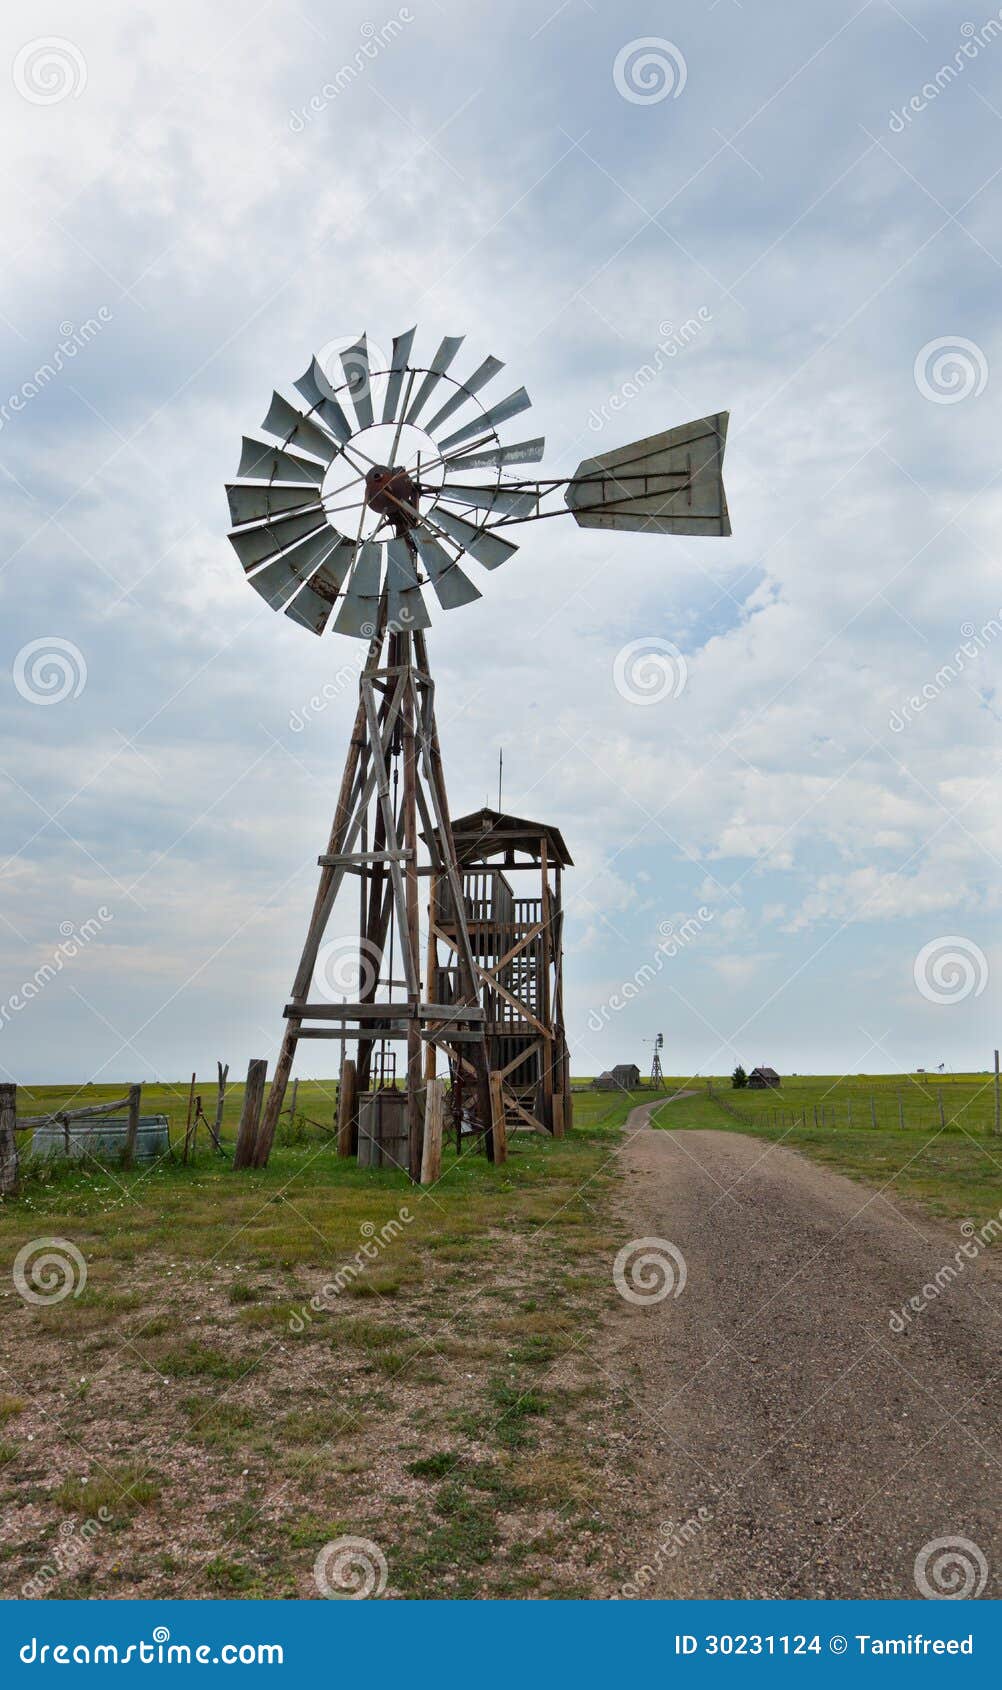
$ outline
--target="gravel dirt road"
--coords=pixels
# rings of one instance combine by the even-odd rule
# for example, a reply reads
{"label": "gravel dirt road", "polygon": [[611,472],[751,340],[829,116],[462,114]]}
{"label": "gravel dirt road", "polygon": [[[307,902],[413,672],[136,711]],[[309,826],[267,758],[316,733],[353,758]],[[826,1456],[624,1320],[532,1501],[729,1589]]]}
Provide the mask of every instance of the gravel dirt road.
{"label": "gravel dirt road", "polygon": [[[1002,1438],[1002,1274],[986,1254],[955,1264],[966,1233],[777,1146],[730,1132],[652,1130],[645,1105],[631,1116],[622,1153],[625,1177],[620,1216],[623,1240],[664,1239],[685,1258],[685,1287],[656,1301],[621,1301],[606,1363],[635,1405],[634,1455],[650,1536],[624,1553],[624,1594],[651,1597],[915,1597],[917,1576],[933,1591],[1002,1596]],[[900,1333],[891,1329],[890,1316],[937,1279],[943,1287]],[[647,1297],[636,1251],[621,1271],[630,1294]],[[682,1267],[661,1250],[677,1290]],[[939,1539],[963,1539],[956,1549],[935,1546]]]}

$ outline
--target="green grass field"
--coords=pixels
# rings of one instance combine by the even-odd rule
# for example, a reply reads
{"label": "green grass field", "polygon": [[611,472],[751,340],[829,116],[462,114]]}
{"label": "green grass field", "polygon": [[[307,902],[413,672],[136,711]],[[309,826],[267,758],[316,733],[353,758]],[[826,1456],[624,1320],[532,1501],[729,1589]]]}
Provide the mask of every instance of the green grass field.
{"label": "green grass field", "polygon": [[[994,1137],[994,1078],[988,1074],[955,1075],[799,1076],[785,1078],[779,1091],[734,1090],[728,1078],[666,1077],[667,1088],[694,1092],[664,1108],[656,1124],[675,1127],[711,1127],[745,1132],[784,1143],[870,1184],[893,1180],[898,1190],[943,1216],[984,1216],[1002,1207],[1002,1137]],[[334,1080],[301,1080],[295,1121],[283,1115],[270,1168],[261,1179],[297,1179],[300,1166],[310,1166],[320,1179],[345,1190],[406,1189],[404,1177],[369,1173],[338,1161],[332,1150],[337,1088]],[[624,1118],[630,1107],[652,1097],[646,1088],[628,1098],[582,1090],[575,1093],[575,1134],[565,1153],[572,1156]],[[18,1089],[18,1109],[26,1114],[114,1099],[126,1089],[114,1084],[81,1088],[44,1086]],[[144,1085],[142,1113],[167,1115],[176,1156],[183,1142],[188,1096],[187,1084]],[[447,1152],[443,1185],[450,1194],[490,1187],[491,1175],[484,1161],[465,1147],[462,1162]],[[92,1189],[92,1170],[33,1170],[28,1163],[29,1185],[57,1186],[71,1205],[73,1192]],[[519,1134],[520,1166],[526,1174],[548,1167],[557,1147]],[[129,1182],[138,1191],[152,1182],[151,1198],[167,1186],[182,1192],[188,1176],[174,1165],[153,1174],[141,1171]],[[226,1163],[212,1152],[203,1129],[192,1177],[213,1182],[226,1179]],[[223,1122],[223,1144],[232,1148],[242,1106],[243,1084],[228,1087]],[[215,1119],[216,1085],[198,1083],[206,1114]]]}
{"label": "green grass field", "polygon": [[675,1128],[707,1128],[743,1132],[786,1145],[870,1185],[885,1187],[942,1217],[984,1219],[1002,1209],[1002,1138],[993,1134],[994,1106],[993,1076],[968,1074],[944,1076],[822,1076],[785,1078],[779,1091],[734,1090],[726,1078],[715,1079],[709,1095],[705,1079],[668,1081],[671,1088],[694,1088],[694,1094],[663,1106],[657,1113],[656,1126]]}

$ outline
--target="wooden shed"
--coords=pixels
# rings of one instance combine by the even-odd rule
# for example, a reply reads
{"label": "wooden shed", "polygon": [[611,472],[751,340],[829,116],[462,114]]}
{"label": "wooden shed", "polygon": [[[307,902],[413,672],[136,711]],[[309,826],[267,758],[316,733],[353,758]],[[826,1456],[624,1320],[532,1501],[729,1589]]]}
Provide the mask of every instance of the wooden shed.
{"label": "wooden shed", "polygon": [[748,1087],[754,1089],[778,1089],[781,1085],[780,1076],[772,1067],[760,1066],[752,1070],[748,1077]]}
{"label": "wooden shed", "polygon": [[595,1089],[631,1091],[640,1088],[640,1070],[636,1064],[619,1064],[597,1077],[594,1083]]}

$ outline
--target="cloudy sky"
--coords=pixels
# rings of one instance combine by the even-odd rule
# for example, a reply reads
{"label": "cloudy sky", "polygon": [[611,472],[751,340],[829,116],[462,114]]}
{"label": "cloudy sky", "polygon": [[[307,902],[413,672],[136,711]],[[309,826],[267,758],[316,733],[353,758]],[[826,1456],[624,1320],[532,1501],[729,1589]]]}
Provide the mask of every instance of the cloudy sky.
{"label": "cloudy sky", "polygon": [[738,1061],[822,1073],[987,1066],[999,1031],[995,1000],[1002,575],[998,572],[1002,75],[1001,15],[934,0],[701,1],[509,0],[503,7],[417,0],[409,4],[110,3],[5,8],[1,105],[5,244],[0,411],[2,513],[0,1065],[18,1081],[172,1077],[274,1053],[354,713],[349,684],[303,727],[301,709],[356,654],[349,642],[302,631],[250,593],[227,541],[224,485],[277,386],[287,388],[317,348],[367,331],[378,347],[415,322],[425,363],[444,334],[466,334],[463,368],[493,352],[534,398],[526,433],[546,433],[548,472],[710,411],[731,411],[726,476],[734,536],[700,541],[584,532],[567,519],[525,528],[517,556],[482,583],[484,602],[439,618],[430,636],[453,812],[492,795],[503,745],[506,808],[559,825],[569,845],[568,1026],[576,1072],[651,1056],[644,1040],[663,1030],[668,1072],[727,1071]]}

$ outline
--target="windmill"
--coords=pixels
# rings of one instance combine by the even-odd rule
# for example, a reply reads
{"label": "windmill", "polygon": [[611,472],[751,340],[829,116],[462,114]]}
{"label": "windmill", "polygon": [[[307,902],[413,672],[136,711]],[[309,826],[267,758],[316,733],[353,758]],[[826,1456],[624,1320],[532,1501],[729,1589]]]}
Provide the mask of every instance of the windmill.
{"label": "windmill", "polygon": [[[523,386],[494,403],[481,397],[504,366],[492,355],[462,379],[451,373],[464,337],[444,337],[427,367],[412,361],[416,329],[394,337],[389,358],[361,339],[327,362],[317,356],[293,386],[297,400],[275,392],[262,426],[266,439],[245,436],[236,479],[227,486],[233,545],[250,584],[270,606],[319,636],[327,629],[368,642],[351,741],[312,914],[286,1014],[286,1031],[253,1156],[256,1165],[266,1163],[299,1040],[356,1038],[358,1085],[369,1085],[375,1046],[406,1044],[408,1165],[414,1178],[420,1168],[422,1052],[426,1045],[445,1051],[455,1079],[468,1086],[489,1157],[494,1155],[494,1129],[479,970],[472,951],[444,778],[427,644],[430,590],[443,612],[464,607],[483,596],[471,566],[492,572],[516,554],[513,527],[569,512],[581,527],[717,536],[731,533],[721,474],[728,414],[709,416],[582,462],[572,476],[524,479],[521,467],[542,460],[543,438],[504,441],[503,430],[532,403]],[[358,881],[358,998],[328,1003],[311,996],[318,953],[348,877]],[[447,889],[454,915],[445,967],[430,954],[423,996],[419,936],[421,877]],[[421,839],[429,860],[419,863]]]}
{"label": "windmill", "polygon": [[652,1041],[644,1041],[652,1043],[653,1047],[651,1074],[650,1079],[651,1087],[655,1089],[665,1089],[661,1058],[661,1052],[664,1043],[663,1034],[659,1032]]}

